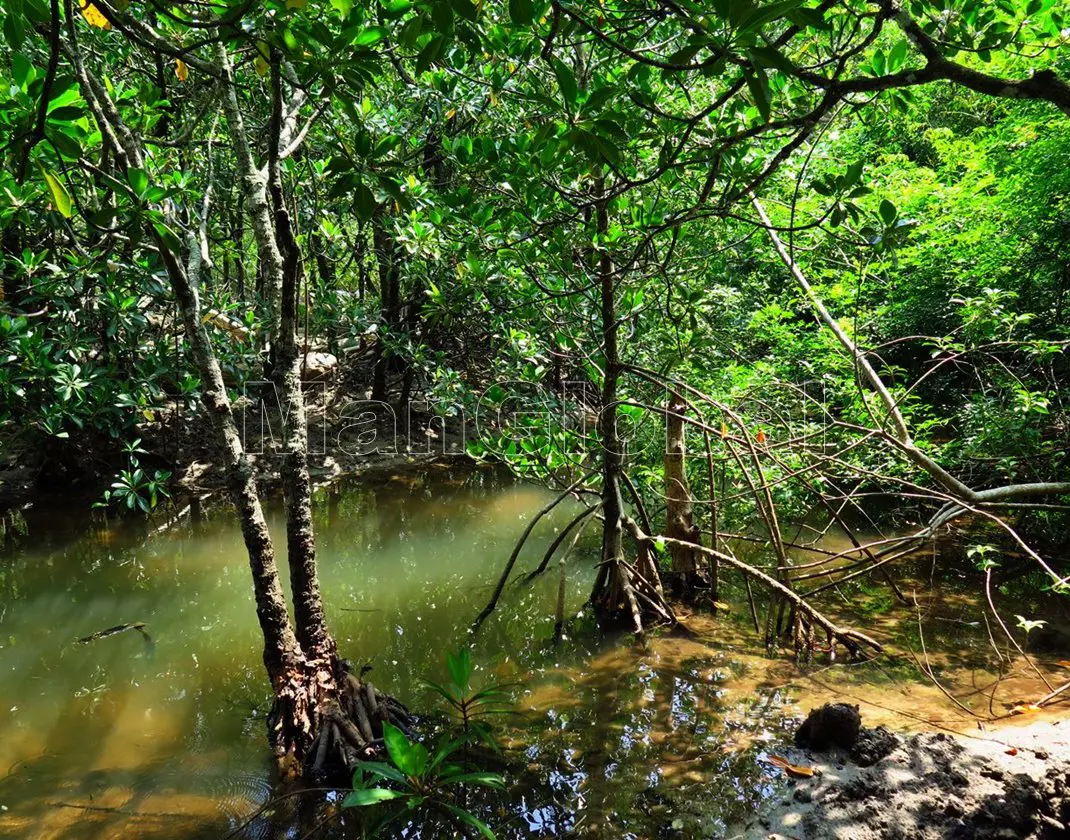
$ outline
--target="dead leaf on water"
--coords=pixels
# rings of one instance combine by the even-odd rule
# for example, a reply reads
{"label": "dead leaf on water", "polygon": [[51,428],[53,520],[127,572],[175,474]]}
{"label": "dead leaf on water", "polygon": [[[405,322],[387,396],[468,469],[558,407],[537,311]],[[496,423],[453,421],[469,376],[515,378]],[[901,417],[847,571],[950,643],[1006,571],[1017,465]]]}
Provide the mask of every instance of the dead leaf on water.
{"label": "dead leaf on water", "polygon": [[811,767],[797,765],[793,765],[785,759],[779,756],[771,755],[767,760],[776,767],[782,769],[790,775],[807,778],[815,776],[815,770]]}

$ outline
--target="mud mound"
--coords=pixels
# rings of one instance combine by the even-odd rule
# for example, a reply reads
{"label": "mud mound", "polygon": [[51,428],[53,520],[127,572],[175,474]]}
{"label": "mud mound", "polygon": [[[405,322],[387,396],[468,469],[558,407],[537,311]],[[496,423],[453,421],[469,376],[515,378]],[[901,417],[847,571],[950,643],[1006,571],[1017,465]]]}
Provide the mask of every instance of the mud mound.
{"label": "mud mound", "polygon": [[[745,837],[792,838],[799,840],[982,840],[1046,840],[1070,837],[1070,721],[999,730],[998,735],[972,739],[933,732],[900,739],[887,730],[864,730],[855,749],[863,763],[892,744],[891,752],[868,767],[832,762],[813,764],[818,773],[812,778],[795,781],[792,796],[746,829]],[[791,758],[804,763],[814,755],[801,752]]]}

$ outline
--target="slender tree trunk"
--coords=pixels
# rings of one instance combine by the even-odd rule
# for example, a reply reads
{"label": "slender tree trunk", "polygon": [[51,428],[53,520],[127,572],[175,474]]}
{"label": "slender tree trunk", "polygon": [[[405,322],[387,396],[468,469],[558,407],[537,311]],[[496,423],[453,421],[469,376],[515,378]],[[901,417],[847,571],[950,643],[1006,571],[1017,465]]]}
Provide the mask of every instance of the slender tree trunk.
{"label": "slender tree trunk", "polygon": [[254,472],[242,445],[222,375],[201,316],[198,286],[201,259],[199,246],[192,239],[188,273],[165,247],[161,250],[176,297],[192,355],[202,382],[202,397],[218,438],[223,444],[224,468],[231,497],[237,511],[253,577],[258,618],[265,642],[264,661],[273,686],[278,687],[299,660],[300,651],[290,623],[271,539],[256,489]]}
{"label": "slender tree trunk", "polygon": [[685,424],[682,415],[687,406],[678,394],[671,394],[665,415],[666,431],[666,447],[664,457],[664,471],[666,510],[666,535],[682,542],[670,547],[673,571],[676,577],[677,594],[688,595],[700,577],[697,552],[685,544],[698,541],[698,530],[694,524],[691,494],[686,474],[686,451]]}
{"label": "slender tree trunk", "polygon": [[[276,334],[289,337],[282,344],[287,365],[282,375],[283,390],[297,399],[288,417],[290,445],[296,457],[287,459],[288,532],[299,633],[291,626],[272,543],[257,494],[254,472],[244,451],[220,369],[203,322],[198,291],[199,278],[207,254],[206,225],[212,187],[206,190],[200,229],[188,231],[190,258],[186,266],[154,225],[148,228],[172,285],[193,358],[202,382],[202,398],[222,449],[223,466],[248,552],[259,621],[264,641],[264,660],[275,697],[267,719],[269,739],[281,769],[287,774],[324,773],[337,778],[350,777],[358,760],[372,756],[387,720],[407,730],[412,721],[404,707],[351,674],[336,654],[322,617],[311,531],[310,487],[305,459],[304,414],[296,356],[296,291],[299,257],[280,193],[279,214],[274,218],[267,195],[267,174],[255,168],[245,138],[226,49],[221,43],[216,54],[235,154],[244,157],[244,185],[265,280],[288,292]],[[83,97],[112,150],[120,173],[144,166],[143,146],[123,122],[106,86],[86,71],[78,45],[73,0],[64,0],[69,47]],[[155,207],[173,230],[185,225],[169,201]],[[281,228],[284,248],[280,251],[272,224]]]}
{"label": "slender tree trunk", "polygon": [[373,219],[373,245],[376,255],[379,277],[381,314],[380,327],[373,371],[372,399],[385,402],[387,395],[388,372],[391,356],[384,343],[385,338],[384,333],[389,333],[397,324],[399,312],[400,285],[399,281],[400,255],[396,244],[385,226],[385,220],[380,214]]}
{"label": "slender tree trunk", "polygon": [[[604,618],[613,619],[625,608],[629,611],[635,631],[641,633],[643,629],[641,611],[631,584],[629,571],[624,567],[623,532],[623,507],[621,489],[622,456],[618,425],[618,390],[620,367],[618,340],[619,332],[615,301],[615,286],[612,260],[602,239],[609,230],[608,208],[604,201],[598,204],[595,221],[601,252],[598,258],[598,267],[604,371],[598,429],[602,452],[602,510],[604,519],[601,569],[592,598],[596,607]],[[604,192],[604,184],[599,184],[599,193]]]}

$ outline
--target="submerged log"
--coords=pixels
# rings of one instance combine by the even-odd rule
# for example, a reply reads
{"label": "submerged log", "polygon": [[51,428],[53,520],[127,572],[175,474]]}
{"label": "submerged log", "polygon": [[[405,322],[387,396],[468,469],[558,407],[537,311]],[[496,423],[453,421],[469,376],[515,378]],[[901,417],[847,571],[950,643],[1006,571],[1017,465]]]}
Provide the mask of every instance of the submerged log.
{"label": "submerged log", "polygon": [[155,651],[155,642],[145,629],[147,625],[144,621],[113,626],[78,639],[78,643],[85,644],[131,630],[137,631],[141,636],[145,644],[145,651],[148,657],[152,657]]}

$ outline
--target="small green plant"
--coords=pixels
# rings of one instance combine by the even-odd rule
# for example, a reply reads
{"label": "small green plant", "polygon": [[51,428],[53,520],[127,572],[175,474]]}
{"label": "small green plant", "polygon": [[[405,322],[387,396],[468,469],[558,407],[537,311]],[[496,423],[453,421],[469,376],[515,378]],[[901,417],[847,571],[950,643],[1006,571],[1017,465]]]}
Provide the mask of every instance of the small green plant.
{"label": "small green plant", "polygon": [[986,572],[992,569],[1000,567],[995,557],[998,553],[996,546],[981,544],[969,546],[966,550],[966,554],[974,563],[979,571]]}
{"label": "small green plant", "polygon": [[[395,801],[404,806],[391,818],[382,821],[377,825],[380,832],[388,822],[416,809],[430,808],[457,822],[476,829],[483,837],[494,840],[495,834],[486,824],[468,810],[456,803],[452,788],[464,785],[471,785],[504,790],[504,780],[500,775],[488,772],[469,771],[462,765],[446,762],[465,743],[465,739],[443,740],[432,754],[422,745],[408,739],[404,732],[389,723],[384,723],[384,736],[389,762],[360,762],[354,774],[353,789],[342,801],[345,808],[367,807]],[[369,784],[373,779],[392,783],[392,787]]]}
{"label": "small green plant", "polygon": [[459,720],[465,738],[481,741],[497,751],[497,746],[491,734],[491,728],[487,717],[509,713],[511,704],[506,684],[492,684],[477,691],[471,686],[473,667],[469,649],[460,650],[446,653],[446,662],[451,681],[447,686],[425,680],[426,686],[444,698]]}
{"label": "small green plant", "polygon": [[1048,621],[1042,620],[1034,620],[1028,619],[1021,615],[1016,615],[1017,623],[1018,628],[1024,631],[1027,638],[1032,631],[1040,628],[1046,625]]}
{"label": "small green plant", "polygon": [[129,460],[128,468],[120,470],[110,488],[104,491],[102,500],[94,504],[95,507],[107,507],[111,505],[125,506],[129,510],[139,509],[144,513],[149,513],[156,508],[161,498],[170,498],[166,485],[171,476],[171,472],[158,470],[150,477],[140,465],[137,454],[147,452],[140,445],[140,438],[123,444],[123,449]]}

